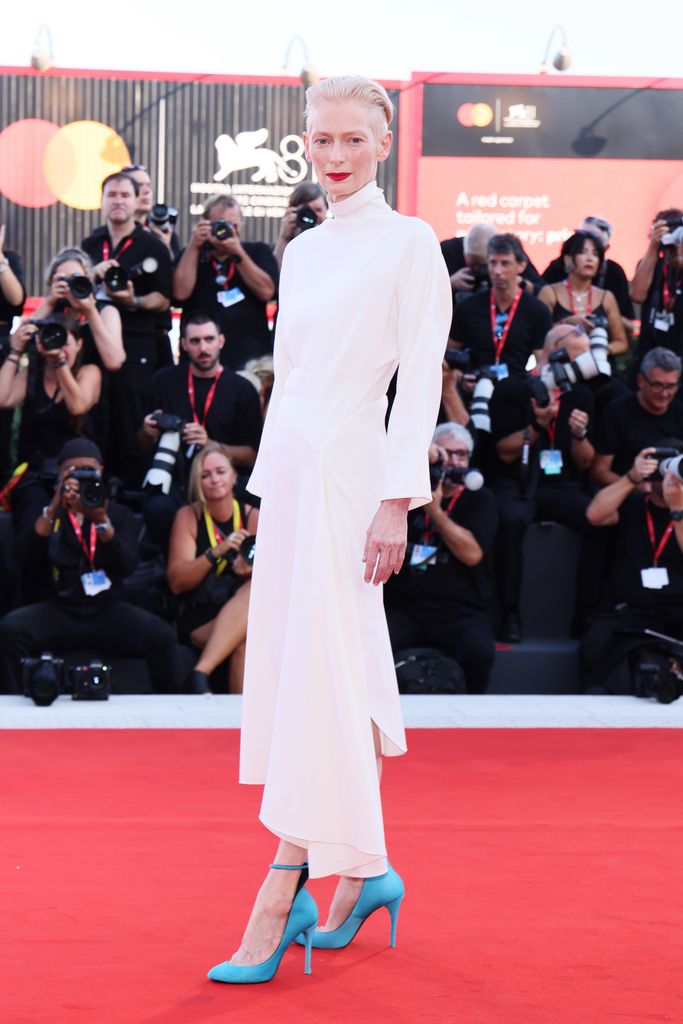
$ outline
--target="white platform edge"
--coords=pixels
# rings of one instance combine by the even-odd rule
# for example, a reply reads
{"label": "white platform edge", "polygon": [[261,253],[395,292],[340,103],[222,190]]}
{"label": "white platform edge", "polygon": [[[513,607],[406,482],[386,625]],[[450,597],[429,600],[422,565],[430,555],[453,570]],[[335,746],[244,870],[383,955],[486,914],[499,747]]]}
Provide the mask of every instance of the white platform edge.
{"label": "white platform edge", "polygon": [[[431,696],[405,696],[401,698],[406,728],[683,728],[683,699],[666,706],[653,701],[617,696],[546,696],[524,695],[456,696],[435,695]],[[103,702],[75,702],[67,697],[61,697],[48,708],[37,707],[26,697],[0,696],[0,729],[235,729],[240,727],[241,697],[230,695],[212,696],[120,695]]]}

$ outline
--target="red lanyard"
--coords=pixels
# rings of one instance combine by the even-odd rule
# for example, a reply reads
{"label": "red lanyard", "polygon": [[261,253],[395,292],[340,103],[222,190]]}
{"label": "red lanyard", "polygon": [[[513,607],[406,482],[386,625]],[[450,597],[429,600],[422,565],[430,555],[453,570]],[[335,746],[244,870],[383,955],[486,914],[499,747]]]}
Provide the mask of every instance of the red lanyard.
{"label": "red lanyard", "polygon": [[593,287],[591,283],[588,294],[588,304],[587,308],[583,314],[579,314],[574,295],[569,279],[568,277],[564,283],[570,300],[573,316],[581,315],[586,317],[590,316],[592,309],[592,293]]}
{"label": "red lanyard", "polygon": [[[549,437],[551,450],[555,448],[555,440],[558,416],[555,416],[552,421],[547,424],[546,431]],[[561,400],[562,395],[559,388],[554,391],[553,401]]]}
{"label": "red lanyard", "polygon": [[219,364],[213,383],[210,388],[205,401],[203,413],[203,420],[200,421],[196,411],[195,402],[195,396],[194,379],[190,368],[188,368],[188,396],[194,423],[199,425],[205,427],[209,411],[215,395],[218,381],[223,371],[223,367]]}
{"label": "red lanyard", "polygon": [[86,558],[90,564],[91,570],[94,566],[94,562],[97,540],[97,533],[91,521],[90,524],[89,545],[89,549],[84,540],[82,530],[77,518],[70,508],[68,514],[73,530],[83,549]]}
{"label": "red lanyard", "polygon": [[[462,484],[452,496],[446,508],[446,511],[449,516],[453,508],[466,489]],[[427,541],[431,538],[432,533],[430,516],[426,513],[425,518],[425,527],[424,540]]]}
{"label": "red lanyard", "polygon": [[493,291],[491,291],[490,304],[490,312],[491,328],[495,354],[495,364],[499,363],[501,354],[506,343],[508,334],[522,295],[522,289],[519,289],[511,307],[505,324],[499,336],[496,322],[497,316],[496,305]]}
{"label": "red lanyard", "polygon": [[[227,268],[221,263],[211,256],[211,262],[217,282],[221,287],[229,283],[234,275],[236,266],[234,262],[230,262]],[[223,279],[219,281],[219,277]]]}
{"label": "red lanyard", "polygon": [[663,280],[663,307],[664,311],[670,312],[680,291],[680,272],[677,270],[674,285],[674,290],[672,294],[669,284],[669,272],[666,263],[663,269],[664,273]]}
{"label": "red lanyard", "polygon": [[654,524],[650,508],[650,498],[647,496],[645,508],[647,527],[649,536],[653,551],[653,564],[656,568],[659,559],[674,529],[675,524],[672,520],[666,528],[657,546],[656,541]]}
{"label": "red lanyard", "polygon": [[[117,259],[133,244],[133,237],[128,237],[124,242],[119,244],[114,251],[114,254],[112,258]],[[104,262],[110,258],[110,247],[108,239],[103,239],[102,252],[102,258]]]}

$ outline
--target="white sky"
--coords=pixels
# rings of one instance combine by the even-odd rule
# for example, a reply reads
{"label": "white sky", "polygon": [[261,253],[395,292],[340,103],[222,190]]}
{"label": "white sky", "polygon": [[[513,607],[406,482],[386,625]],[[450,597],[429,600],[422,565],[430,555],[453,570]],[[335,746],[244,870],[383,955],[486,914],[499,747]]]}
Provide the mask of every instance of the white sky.
{"label": "white sky", "polygon": [[[571,74],[673,77],[683,76],[683,0],[657,0],[649,5],[611,0],[545,0],[394,0],[338,0],[332,3],[308,0],[244,0],[240,3],[215,0],[150,0],[145,4],[84,0],[29,0],[21,6],[21,17],[4,17],[0,45],[0,65],[27,65],[40,25],[46,23],[51,31],[56,67],[261,75],[281,74],[287,43],[295,33],[304,38],[310,61],[321,74],[361,73],[380,78],[407,78],[411,71],[537,73],[550,32],[558,22],[565,29],[572,56]],[[299,46],[293,48],[290,72],[297,74],[304,59]]]}

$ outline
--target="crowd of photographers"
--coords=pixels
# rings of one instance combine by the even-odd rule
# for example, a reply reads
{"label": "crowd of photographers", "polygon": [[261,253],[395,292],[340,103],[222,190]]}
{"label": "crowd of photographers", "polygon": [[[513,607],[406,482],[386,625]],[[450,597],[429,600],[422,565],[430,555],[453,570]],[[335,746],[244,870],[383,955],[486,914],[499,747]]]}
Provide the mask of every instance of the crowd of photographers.
{"label": "crowd of photographers", "polygon": [[[111,687],[107,659],[114,655],[146,659],[155,692],[240,691],[251,567],[256,547],[258,501],[246,491],[272,386],[272,315],[284,250],[297,233],[318,227],[328,214],[320,187],[306,182],[293,191],[275,248],[243,239],[239,204],[229,194],[210,197],[184,248],[175,233],[176,209],[155,203],[147,169],[136,163],[104,179],[101,224],[80,246],[61,249],[48,265],[45,296],[27,317],[20,257],[0,237],[0,502],[6,513],[0,555],[0,692],[26,692],[41,704],[68,690],[80,698],[106,697]],[[646,250],[631,279],[607,254],[613,229],[600,217],[588,216],[541,274],[528,259],[518,238],[481,224],[441,245],[453,288],[453,320],[442,372],[442,405],[430,452],[433,501],[409,515],[409,546],[404,566],[385,588],[388,623],[402,690],[485,693],[498,642],[512,645],[525,639],[520,607],[521,584],[534,587],[523,558],[525,533],[535,520],[565,524],[580,537],[571,632],[578,638],[581,684],[591,692],[630,692],[669,701],[681,693],[683,638],[683,403],[679,396],[683,333],[683,213],[668,209],[655,215]],[[170,309],[181,310],[180,350],[173,352]]]}

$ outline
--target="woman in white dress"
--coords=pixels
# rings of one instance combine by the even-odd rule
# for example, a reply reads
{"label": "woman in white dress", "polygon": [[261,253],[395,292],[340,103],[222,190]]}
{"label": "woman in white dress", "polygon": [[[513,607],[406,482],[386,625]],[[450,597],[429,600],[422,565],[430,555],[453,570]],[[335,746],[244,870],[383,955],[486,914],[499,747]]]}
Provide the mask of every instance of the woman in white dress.
{"label": "woman in white dress", "polygon": [[[307,91],[305,151],[330,199],[331,219],[291,241],[285,252],[280,285],[280,309],[275,344],[275,381],[258,458],[248,488],[262,497],[249,615],[243,711],[240,782],[265,785],[260,819],[280,840],[275,864],[260,889],[239,951],[208,973],[213,980],[241,983],[269,980],[289,942],[302,935],[308,972],[311,946],[331,948],[347,944],[368,914],[385,905],[391,916],[391,945],[404,886],[387,861],[379,786],[381,757],[405,753],[406,743],[382,599],[382,585],[401,565],[405,552],[407,511],[431,500],[427,454],[440,399],[442,361],[452,312],[449,278],[433,231],[424,222],[392,212],[375,181],[378,162],[388,159],[393,107],[384,89],[366,78],[342,77],[325,80]],[[304,886],[307,877],[341,876],[326,925],[315,930],[318,909]],[[398,367],[397,390],[388,425],[385,429],[388,384]]]}

